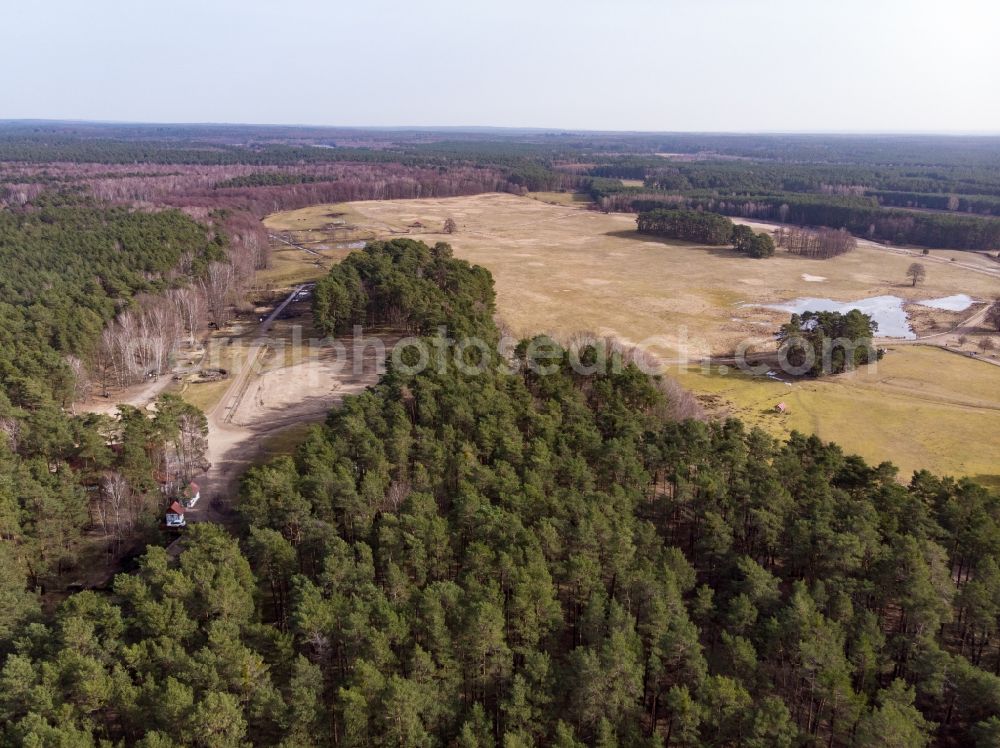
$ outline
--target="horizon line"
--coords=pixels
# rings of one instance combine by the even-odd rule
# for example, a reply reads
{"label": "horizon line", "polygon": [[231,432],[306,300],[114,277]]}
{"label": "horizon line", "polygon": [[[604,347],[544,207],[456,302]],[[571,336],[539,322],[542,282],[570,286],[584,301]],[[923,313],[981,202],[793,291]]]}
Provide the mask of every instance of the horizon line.
{"label": "horizon line", "polygon": [[233,127],[343,130],[369,132],[501,132],[562,135],[569,134],[673,135],[744,135],[767,136],[797,135],[810,136],[925,136],[948,137],[1000,137],[1000,130],[927,130],[855,129],[833,130],[808,129],[772,130],[735,129],[727,130],[697,129],[657,130],[635,129],[599,129],[571,127],[542,127],[538,126],[465,124],[447,125],[351,125],[269,122],[209,121],[172,121],[23,117],[0,117],[0,126],[15,124],[67,124],[108,126],[195,127]]}

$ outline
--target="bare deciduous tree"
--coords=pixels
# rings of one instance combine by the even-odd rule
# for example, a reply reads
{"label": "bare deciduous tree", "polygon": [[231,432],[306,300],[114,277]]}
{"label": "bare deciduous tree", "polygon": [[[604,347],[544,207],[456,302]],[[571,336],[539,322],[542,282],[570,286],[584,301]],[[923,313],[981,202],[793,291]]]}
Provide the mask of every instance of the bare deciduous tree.
{"label": "bare deciduous tree", "polygon": [[137,300],[141,308],[137,311],[127,310],[121,314],[104,329],[92,363],[92,370],[96,379],[101,385],[103,394],[107,397],[110,386],[125,387],[142,381],[151,374],[162,374],[168,370],[172,353],[181,329],[180,318],[176,304],[170,299],[158,296],[144,296]]}
{"label": "bare deciduous tree", "polygon": [[854,250],[857,245],[856,239],[844,229],[837,230],[826,228],[811,230],[800,228],[791,228],[779,227],[774,233],[775,243],[789,252],[811,258],[826,259]]}
{"label": "bare deciduous tree", "polygon": [[175,308],[182,327],[188,335],[190,347],[195,347],[195,336],[205,312],[205,299],[201,287],[185,287],[179,289],[175,289],[169,292],[169,297]]}
{"label": "bare deciduous tree", "polygon": [[170,356],[178,337],[178,329],[176,309],[170,301],[161,297],[146,297],[143,301],[143,309],[138,318],[140,337],[140,346],[137,352],[137,367],[141,368],[143,376],[153,374],[160,375],[168,370]]}
{"label": "bare deciduous tree", "polygon": [[92,384],[89,371],[80,358],[74,355],[67,355],[65,359],[73,377],[73,400],[76,402],[86,399],[89,395]]}
{"label": "bare deciduous tree", "polygon": [[220,329],[230,320],[230,304],[235,286],[235,275],[233,266],[228,263],[214,262],[209,265],[207,276],[203,284],[204,293],[210,318]]}
{"label": "bare deciduous tree", "polygon": [[13,417],[5,416],[0,418],[0,435],[5,437],[11,452],[16,454],[20,443],[21,425],[21,421]]}
{"label": "bare deciduous tree", "polygon": [[182,480],[188,480],[193,476],[208,469],[209,465],[206,456],[208,446],[207,437],[207,428],[203,416],[187,413],[183,413],[178,419],[178,434],[174,442],[174,452],[178,470]]}
{"label": "bare deciduous tree", "polygon": [[926,270],[923,264],[919,263],[912,263],[909,267],[906,272],[907,277],[911,279],[912,282],[912,286],[916,286],[918,282],[922,282],[926,277]]}
{"label": "bare deciduous tree", "polygon": [[109,471],[102,477],[97,501],[92,506],[95,523],[99,525],[106,536],[112,539],[114,555],[118,555],[125,539],[131,536],[140,518],[144,504],[143,495],[134,491],[125,477],[116,471]]}

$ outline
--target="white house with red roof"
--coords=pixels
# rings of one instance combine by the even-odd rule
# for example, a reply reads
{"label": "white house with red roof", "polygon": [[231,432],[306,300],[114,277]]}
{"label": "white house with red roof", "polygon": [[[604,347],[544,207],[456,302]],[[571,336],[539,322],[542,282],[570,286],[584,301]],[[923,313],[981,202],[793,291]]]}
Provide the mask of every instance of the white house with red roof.
{"label": "white house with red roof", "polygon": [[186,526],[185,514],[186,510],[184,506],[178,501],[174,501],[167,510],[165,516],[165,523],[167,527],[177,528]]}

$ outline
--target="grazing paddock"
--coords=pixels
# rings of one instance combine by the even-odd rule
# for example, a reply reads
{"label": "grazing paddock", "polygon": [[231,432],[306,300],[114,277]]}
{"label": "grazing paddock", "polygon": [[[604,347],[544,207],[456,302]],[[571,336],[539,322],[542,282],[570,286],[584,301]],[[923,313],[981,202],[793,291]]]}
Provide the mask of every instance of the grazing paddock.
{"label": "grazing paddock", "polygon": [[[496,282],[499,315],[515,334],[593,332],[640,344],[660,356],[688,389],[713,400],[715,410],[732,412],[781,436],[793,429],[816,433],[872,461],[893,460],[905,476],[918,466],[953,475],[971,474],[1000,481],[1000,386],[1000,367],[922,346],[895,345],[876,370],[790,386],[770,379],[707,374],[682,362],[729,353],[744,340],[762,350],[773,350],[773,333],[789,315],[755,306],[804,297],[824,297],[847,301],[892,294],[909,302],[964,293],[981,302],[1000,295],[1000,279],[969,267],[992,268],[990,259],[969,255],[969,262],[928,262],[926,281],[913,289],[905,274],[914,257],[863,242],[854,252],[828,260],[807,259],[781,252],[768,260],[752,260],[730,249],[677,242],[636,234],[634,216],[588,211],[553,194],[561,204],[504,194],[438,199],[361,202],[313,207],[274,215],[265,221],[270,229],[293,230],[320,243],[334,214],[361,234],[451,242],[457,256],[491,269]],[[964,316],[924,312],[916,332],[960,322]],[[448,216],[458,223],[458,232],[448,236],[440,231]],[[775,415],[774,404],[786,400],[790,412]]]}

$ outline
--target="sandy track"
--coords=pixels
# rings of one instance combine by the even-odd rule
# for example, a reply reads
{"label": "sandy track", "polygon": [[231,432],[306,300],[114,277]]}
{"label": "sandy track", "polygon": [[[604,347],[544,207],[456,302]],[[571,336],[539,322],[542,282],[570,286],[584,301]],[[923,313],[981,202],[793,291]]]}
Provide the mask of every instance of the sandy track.
{"label": "sandy track", "polygon": [[[212,464],[206,474],[197,479],[201,487],[202,499],[187,515],[188,522],[209,521],[230,525],[236,521],[232,509],[238,488],[239,478],[250,465],[266,457],[266,441],[283,430],[301,423],[320,422],[346,396],[360,393],[377,382],[384,370],[373,345],[356,352],[348,339],[344,346],[344,356],[328,350],[308,360],[286,366],[280,362],[257,372],[258,356],[250,357],[219,404],[208,415],[208,460]],[[237,399],[236,392],[242,388],[242,393]]]}
{"label": "sandy track", "polygon": [[[358,393],[377,382],[383,371],[376,344],[354,346],[352,338],[343,340],[340,346],[320,349],[299,345],[288,350],[281,340],[266,337],[282,312],[306,286],[300,284],[261,324],[255,332],[256,338],[222,398],[207,414],[209,471],[196,479],[201,488],[201,501],[187,512],[187,522],[211,521],[233,527],[237,520],[233,507],[240,477],[249,466],[267,457],[267,441],[284,430],[301,423],[320,422],[345,396]],[[180,550],[180,543],[176,542],[167,549],[175,556]],[[388,350],[396,338],[387,336],[383,339]]]}
{"label": "sandy track", "polygon": [[93,398],[85,402],[77,403],[74,406],[75,411],[82,413],[94,413],[113,416],[117,413],[119,405],[128,405],[138,408],[144,408],[156,399],[170,384],[172,380],[172,374],[165,374],[141,384],[120,391],[108,398]]}

